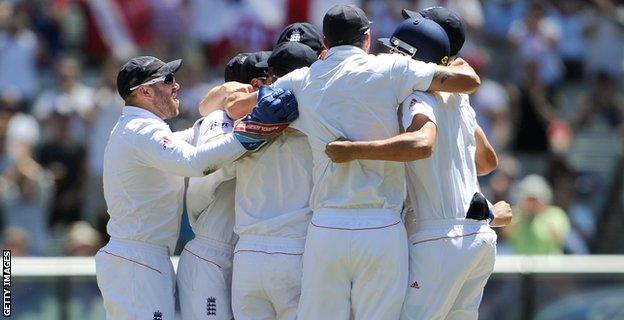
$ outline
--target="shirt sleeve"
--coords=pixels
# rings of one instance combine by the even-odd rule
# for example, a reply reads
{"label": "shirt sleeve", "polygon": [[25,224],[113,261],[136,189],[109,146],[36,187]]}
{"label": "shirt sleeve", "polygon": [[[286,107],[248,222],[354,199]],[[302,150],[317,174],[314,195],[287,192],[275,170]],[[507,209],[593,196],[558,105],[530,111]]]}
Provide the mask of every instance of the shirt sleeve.
{"label": "shirt sleeve", "polygon": [[196,135],[198,131],[198,127],[202,120],[203,119],[198,119],[192,127],[185,130],[173,132],[172,134],[176,139],[184,141],[190,144],[193,144],[195,140]]}
{"label": "shirt sleeve", "polygon": [[[307,73],[309,69],[308,67],[304,67],[291,72],[280,78],[273,84],[274,87],[281,88],[285,90],[290,90],[295,96],[295,98],[299,99],[298,95],[300,91],[302,84],[303,79]],[[301,109],[303,105],[299,104],[299,118],[289,125],[289,127],[293,128],[305,133],[305,124],[302,118],[302,114]]]}
{"label": "shirt sleeve", "polygon": [[228,117],[226,112],[222,110],[215,110],[205,117],[202,122],[199,129],[199,137],[197,145],[200,145],[218,137],[225,135],[233,131],[233,121]]}
{"label": "shirt sleeve", "polygon": [[231,133],[209,142],[196,147],[183,140],[177,139],[165,124],[150,123],[140,130],[135,141],[135,147],[139,149],[139,155],[146,165],[154,167],[165,172],[177,175],[191,177],[196,176],[203,176],[218,169],[219,168],[236,160],[246,152],[242,145],[237,141]]}
{"label": "shirt sleeve", "polygon": [[396,54],[391,56],[396,59],[392,68],[390,77],[395,88],[395,92],[398,102],[402,101],[414,91],[427,91],[431,85],[436,69],[436,65],[432,63],[425,63],[421,61],[414,60],[408,57],[407,57]]}
{"label": "shirt sleeve", "polygon": [[403,102],[402,107],[402,123],[404,128],[407,129],[411,124],[414,117],[419,114],[425,115],[427,117],[435,124],[437,125],[437,119],[434,111],[435,99],[425,94],[412,94]]}

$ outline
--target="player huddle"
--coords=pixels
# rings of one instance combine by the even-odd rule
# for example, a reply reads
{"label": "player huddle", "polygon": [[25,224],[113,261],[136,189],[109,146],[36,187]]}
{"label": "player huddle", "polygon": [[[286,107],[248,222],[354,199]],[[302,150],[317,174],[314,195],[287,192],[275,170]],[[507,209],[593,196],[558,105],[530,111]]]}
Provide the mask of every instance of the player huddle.
{"label": "player huddle", "polygon": [[[163,120],[178,115],[176,71],[181,67],[181,60],[165,63],[153,57],[134,57],[122,67],[117,78],[118,91],[127,103],[110,137],[104,160],[104,191],[111,218],[107,227],[112,240],[96,254],[97,282],[103,296],[108,319],[174,319],[176,278],[182,319],[476,319],[483,288],[494,266],[496,235],[490,227],[508,224],[512,213],[505,201],[492,206],[479,192],[477,177],[497,168],[497,156],[478,125],[466,94],[479,88],[479,77],[457,54],[465,40],[461,18],[443,7],[430,8],[418,13],[404,10],[404,20],[389,39],[380,39],[392,54],[370,55],[370,22],[360,7],[338,4],[325,13],[322,36],[308,23],[297,23],[286,27],[272,52],[240,53],[227,64],[224,84],[208,92],[198,107],[202,116],[191,129],[173,133]],[[183,249],[175,276],[169,257],[175,246],[185,194],[190,223],[196,236]]]}

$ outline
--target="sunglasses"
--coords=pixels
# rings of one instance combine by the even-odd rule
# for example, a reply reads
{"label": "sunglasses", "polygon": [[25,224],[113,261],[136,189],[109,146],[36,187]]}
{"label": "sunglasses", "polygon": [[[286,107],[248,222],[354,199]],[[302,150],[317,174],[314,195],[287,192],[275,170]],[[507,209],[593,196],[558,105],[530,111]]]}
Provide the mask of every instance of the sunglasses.
{"label": "sunglasses", "polygon": [[166,84],[171,84],[175,82],[175,77],[173,73],[169,74],[155,78],[140,84],[129,89],[132,91],[138,88],[139,86],[144,85],[151,85],[162,81]]}

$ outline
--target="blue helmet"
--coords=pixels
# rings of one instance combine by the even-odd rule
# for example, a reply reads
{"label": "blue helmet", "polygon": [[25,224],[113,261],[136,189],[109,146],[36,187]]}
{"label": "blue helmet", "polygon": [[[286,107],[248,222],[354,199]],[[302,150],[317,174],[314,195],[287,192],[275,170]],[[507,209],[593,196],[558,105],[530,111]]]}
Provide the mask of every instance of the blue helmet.
{"label": "blue helmet", "polygon": [[395,30],[390,38],[383,38],[377,39],[383,44],[394,52],[401,53],[412,57],[412,58],[426,62],[432,62],[437,64],[446,65],[448,61],[450,53],[450,43],[447,35],[443,28],[434,21],[420,17],[403,20]]}

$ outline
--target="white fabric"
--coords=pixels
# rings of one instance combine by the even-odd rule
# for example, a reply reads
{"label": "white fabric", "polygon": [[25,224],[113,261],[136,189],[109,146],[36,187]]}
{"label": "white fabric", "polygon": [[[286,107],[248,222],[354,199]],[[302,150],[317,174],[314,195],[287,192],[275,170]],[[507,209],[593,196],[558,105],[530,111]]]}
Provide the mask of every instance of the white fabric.
{"label": "white fabric", "polygon": [[[231,286],[233,248],[237,238],[233,232],[234,220],[234,199],[235,189],[234,170],[231,165],[222,168],[204,177],[189,179],[186,196],[187,212],[195,238],[186,244],[179,261],[177,277],[180,303],[183,319],[232,319],[232,314],[230,298]],[[192,143],[198,146],[232,132],[232,122],[222,110],[217,110],[200,120],[192,128],[194,132],[181,133],[182,137],[192,137]]]}
{"label": "white fabric", "polygon": [[409,276],[409,285],[403,308],[401,319],[431,319],[476,320],[478,316],[478,309],[482,296],[484,287],[494,267],[496,251],[496,234],[485,222],[470,220],[430,220],[421,224],[419,231],[410,237],[409,252],[410,265]]}
{"label": "white fabric", "polygon": [[[406,233],[401,222],[389,227],[346,231],[338,229],[310,226],[306,243],[303,260],[302,292],[297,319],[302,320],[331,319],[336,320],[359,319],[398,319],[407,285],[407,267],[408,259]],[[353,314],[350,319],[351,310]]]}
{"label": "white fabric", "polygon": [[[233,246],[237,240],[233,231],[234,223],[234,198],[236,186],[234,178],[235,172],[233,165],[228,165],[204,177],[198,178],[190,178],[188,185],[186,196],[187,211],[190,224],[195,234]],[[222,110],[217,110],[205,117],[199,126],[194,126],[198,131],[194,144],[198,146],[212,140],[220,138],[233,130],[232,122]]]}
{"label": "white fabric", "polygon": [[424,114],[437,124],[437,135],[433,153],[429,158],[411,162],[406,164],[408,180],[407,187],[412,208],[420,220],[464,218],[474,193],[479,191],[475,161],[476,143],[474,133],[477,125],[474,111],[469,104],[468,96],[464,94],[437,93],[433,95],[428,93],[416,92],[406,99],[402,106],[402,123],[407,128],[416,114]]}
{"label": "white fabric", "polygon": [[[407,264],[407,249],[405,245],[405,230],[399,219],[406,193],[404,165],[396,162],[378,161],[354,161],[342,164],[333,164],[324,152],[326,144],[338,138],[357,140],[385,139],[396,135],[400,132],[396,114],[399,103],[415,90],[428,90],[436,67],[398,55],[369,55],[355,46],[337,46],[329,50],[325,59],[317,61],[309,68],[298,69],[279,79],[274,86],[291,90],[297,98],[300,117],[290,126],[307,134],[313,157],[313,187],[309,202],[314,214],[312,223],[327,229],[319,233],[315,226],[308,229],[324,236],[309,233],[306,242],[299,319],[348,319],[352,303],[355,319],[390,319],[398,317],[406,284]],[[357,261],[345,263],[346,257],[357,257]],[[370,301],[375,301],[376,309],[371,311]],[[348,267],[350,272],[340,269],[332,266]],[[367,229],[367,231],[345,229]]]}
{"label": "white fabric", "polygon": [[201,176],[243,155],[245,150],[236,139],[229,135],[202,145],[197,148],[181,140],[174,138],[173,134],[165,122],[150,112],[139,107],[123,107],[122,115],[112,132],[105,151],[103,180],[105,197],[110,218],[106,231],[113,237],[140,241],[168,247],[170,254],[174,250],[179,231],[183,197],[183,178],[175,176]]}
{"label": "white fabric", "polygon": [[163,319],[173,319],[175,312],[175,300],[174,296],[175,280],[174,272],[167,248],[134,241],[122,240],[114,238],[95,255],[97,284],[102,294],[107,319],[123,320],[146,319],[154,319],[158,314]]}
{"label": "white fabric", "polygon": [[[245,251],[236,253],[234,259],[232,295],[232,306],[235,320],[269,320],[273,319],[284,320],[295,320],[301,289],[301,276],[302,264],[301,247],[295,246],[294,248],[282,244],[286,251],[299,251],[299,253],[288,254],[280,253],[269,254],[262,252]],[[267,245],[267,250],[271,250],[276,245]]]}
{"label": "white fabric", "polygon": [[[414,90],[428,90],[434,74],[434,66],[419,62],[400,55],[368,55],[362,50],[353,46],[337,46],[329,50],[326,59],[315,62],[310,68],[298,69],[279,79],[274,86],[291,90],[297,98],[300,116],[291,126],[307,134],[311,145],[314,165],[314,187],[311,197],[311,206],[313,211],[324,209],[375,209],[384,215],[397,215],[401,211],[405,194],[405,177],[403,164],[397,162],[360,160],[342,164],[333,164],[324,152],[326,144],[342,137],[353,140],[368,140],[389,138],[398,134],[399,128],[396,118],[397,106]],[[357,214],[358,210],[348,210],[344,212]]]}
{"label": "white fabric", "polygon": [[195,319],[203,319],[232,320],[231,304],[232,254],[233,248],[197,235],[194,239],[188,242],[181,254],[177,271],[177,282],[182,320]]}
{"label": "white fabric", "polygon": [[312,160],[310,148],[306,137],[295,130],[287,130],[267,147],[236,162],[236,179],[237,183],[235,201],[236,214],[235,231],[240,237],[251,235],[278,237],[303,240],[306,235],[306,230],[312,214],[309,205],[309,197],[312,187]]}

